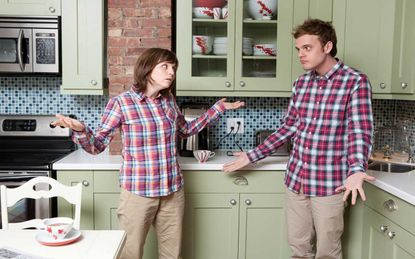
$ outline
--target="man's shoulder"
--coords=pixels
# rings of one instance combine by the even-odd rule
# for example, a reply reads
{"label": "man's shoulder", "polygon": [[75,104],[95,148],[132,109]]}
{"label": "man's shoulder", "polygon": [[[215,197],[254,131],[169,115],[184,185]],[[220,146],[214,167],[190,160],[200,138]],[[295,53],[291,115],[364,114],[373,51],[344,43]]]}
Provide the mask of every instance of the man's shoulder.
{"label": "man's shoulder", "polygon": [[361,71],[355,68],[349,66],[343,63],[341,67],[340,66],[340,70],[343,76],[348,76],[346,77],[352,78],[358,80],[362,80],[360,79],[367,80],[368,78],[366,74],[365,74]]}

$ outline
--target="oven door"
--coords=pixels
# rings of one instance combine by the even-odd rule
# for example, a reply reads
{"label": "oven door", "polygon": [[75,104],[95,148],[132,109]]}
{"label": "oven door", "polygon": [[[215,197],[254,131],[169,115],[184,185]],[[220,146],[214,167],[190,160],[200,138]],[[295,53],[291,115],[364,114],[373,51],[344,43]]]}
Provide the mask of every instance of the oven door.
{"label": "oven door", "polygon": [[6,28],[0,27],[0,72],[32,72],[32,62],[33,62],[31,57],[32,53],[32,29],[14,28]]}
{"label": "oven door", "polygon": [[[51,203],[49,199],[29,199],[28,198],[19,200],[14,206],[8,208],[8,214],[9,222],[13,223],[26,221],[31,219],[38,218],[42,219],[45,218],[49,218],[51,215],[51,210],[50,205]],[[9,188],[15,188],[20,186],[31,179],[40,175],[32,176],[11,174],[4,177],[4,172],[1,172],[0,177],[0,185],[5,185]],[[35,187],[36,191],[43,190],[49,190],[49,185],[47,184],[43,185],[38,183]],[[2,228],[1,215],[0,216],[0,228]],[[12,173],[18,173],[17,171]],[[45,175],[47,177],[47,171]]]}

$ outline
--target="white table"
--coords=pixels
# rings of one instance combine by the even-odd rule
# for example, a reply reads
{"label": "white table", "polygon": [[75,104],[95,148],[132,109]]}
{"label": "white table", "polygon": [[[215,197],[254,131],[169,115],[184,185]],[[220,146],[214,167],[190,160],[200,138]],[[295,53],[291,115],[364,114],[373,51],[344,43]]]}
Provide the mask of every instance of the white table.
{"label": "white table", "polygon": [[124,245],[126,236],[125,231],[119,230],[81,230],[82,235],[78,240],[73,243],[61,246],[45,246],[36,241],[35,236],[38,230],[0,230],[0,248],[5,247],[13,248],[31,255],[40,256],[50,258],[64,259],[65,258],[71,259],[78,258],[98,258],[102,259],[107,258],[119,258]]}

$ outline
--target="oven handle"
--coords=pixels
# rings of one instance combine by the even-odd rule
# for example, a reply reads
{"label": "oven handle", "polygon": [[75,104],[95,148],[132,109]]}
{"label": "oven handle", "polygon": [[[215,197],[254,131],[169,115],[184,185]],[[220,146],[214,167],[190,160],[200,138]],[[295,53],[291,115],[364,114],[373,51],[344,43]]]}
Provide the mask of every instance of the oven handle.
{"label": "oven handle", "polygon": [[26,176],[16,175],[13,175],[9,176],[1,176],[0,179],[0,183],[9,182],[25,182],[30,180],[31,179],[35,178],[35,176]]}
{"label": "oven handle", "polygon": [[22,72],[23,72],[25,68],[24,66],[25,66],[23,62],[22,51],[22,45],[24,42],[24,33],[23,29],[20,29],[18,37],[17,48],[17,55],[20,68]]}

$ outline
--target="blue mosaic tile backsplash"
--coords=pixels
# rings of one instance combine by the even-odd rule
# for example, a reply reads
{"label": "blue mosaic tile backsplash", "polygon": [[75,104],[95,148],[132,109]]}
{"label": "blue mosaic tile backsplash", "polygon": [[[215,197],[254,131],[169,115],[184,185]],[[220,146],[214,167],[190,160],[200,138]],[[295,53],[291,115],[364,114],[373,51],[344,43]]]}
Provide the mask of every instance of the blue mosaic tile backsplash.
{"label": "blue mosaic tile backsplash", "polygon": [[[47,115],[59,113],[66,114],[73,114],[90,126],[94,129],[98,127],[102,113],[109,98],[105,96],[90,96],[64,95],[60,94],[61,77],[51,77],[0,77],[0,114],[32,114]],[[237,98],[232,96],[228,101],[242,100],[246,102],[246,107],[240,110],[228,111],[210,130],[210,136],[213,148],[217,146],[222,149],[236,149],[235,140],[245,150],[254,147],[254,135],[257,130],[269,129],[274,130],[280,125],[288,106],[289,98],[279,98],[263,97],[259,98],[249,97]],[[375,128],[399,120],[408,120],[408,129],[411,135],[412,145],[415,145],[415,101],[381,100],[374,100],[373,105]],[[219,144],[219,140],[226,135],[226,118],[244,118],[244,126],[245,130],[243,134],[237,134],[234,140],[233,136],[225,139]],[[178,104],[185,102],[195,102],[213,104],[222,97],[177,97]]]}

